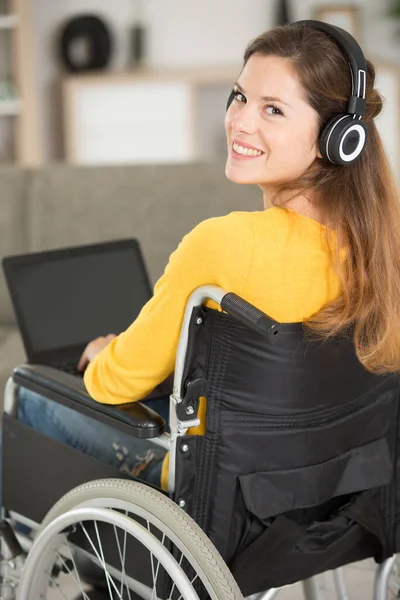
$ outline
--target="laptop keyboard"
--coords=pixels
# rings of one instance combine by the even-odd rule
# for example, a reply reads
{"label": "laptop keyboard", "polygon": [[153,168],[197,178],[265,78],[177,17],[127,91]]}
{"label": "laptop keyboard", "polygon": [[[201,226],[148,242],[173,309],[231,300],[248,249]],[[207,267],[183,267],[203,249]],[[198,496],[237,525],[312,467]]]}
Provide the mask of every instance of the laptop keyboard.
{"label": "laptop keyboard", "polygon": [[75,361],[64,361],[59,365],[56,367],[63,371],[70,373],[70,374],[82,376],[82,373],[77,369],[78,363]]}

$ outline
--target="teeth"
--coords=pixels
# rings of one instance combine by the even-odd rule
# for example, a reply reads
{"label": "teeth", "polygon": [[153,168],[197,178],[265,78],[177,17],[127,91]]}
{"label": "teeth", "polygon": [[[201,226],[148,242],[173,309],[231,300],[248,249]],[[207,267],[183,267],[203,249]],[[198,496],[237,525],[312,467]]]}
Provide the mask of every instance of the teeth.
{"label": "teeth", "polygon": [[237,144],[238,143],[233,143],[233,149],[234,149],[236,153],[246,156],[260,156],[262,153],[262,151],[248,148]]}

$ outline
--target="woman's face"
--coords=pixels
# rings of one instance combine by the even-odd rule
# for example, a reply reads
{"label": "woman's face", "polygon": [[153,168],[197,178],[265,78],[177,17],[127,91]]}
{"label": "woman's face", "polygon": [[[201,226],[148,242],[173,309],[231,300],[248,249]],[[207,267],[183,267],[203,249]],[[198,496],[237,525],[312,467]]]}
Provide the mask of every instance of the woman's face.
{"label": "woman's face", "polygon": [[318,145],[319,126],[317,112],[305,101],[302,87],[294,74],[289,60],[281,57],[255,54],[247,62],[234,89],[236,95],[226,114],[225,123],[227,136],[228,154],[226,169],[227,178],[237,183],[257,184],[265,191],[272,191],[277,184],[294,180],[305,172],[319,154]]}

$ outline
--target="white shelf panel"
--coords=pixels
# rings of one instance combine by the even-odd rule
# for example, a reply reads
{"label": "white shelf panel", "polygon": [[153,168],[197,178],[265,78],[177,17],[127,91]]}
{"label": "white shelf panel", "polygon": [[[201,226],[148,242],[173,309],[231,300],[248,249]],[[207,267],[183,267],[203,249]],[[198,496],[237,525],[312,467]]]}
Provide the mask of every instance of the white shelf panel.
{"label": "white shelf panel", "polygon": [[178,162],[186,162],[192,158],[192,107],[190,87],[183,82],[131,82],[117,83],[105,81],[103,85],[80,86],[71,99],[71,110],[73,118],[70,124],[73,141],[73,156],[68,157],[69,161],[78,164],[94,164]]}

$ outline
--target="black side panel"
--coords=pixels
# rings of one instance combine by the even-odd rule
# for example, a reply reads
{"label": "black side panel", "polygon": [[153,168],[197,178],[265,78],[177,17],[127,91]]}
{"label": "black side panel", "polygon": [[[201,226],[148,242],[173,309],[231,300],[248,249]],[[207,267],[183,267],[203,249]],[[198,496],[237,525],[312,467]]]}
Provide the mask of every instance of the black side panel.
{"label": "black side panel", "polygon": [[[7,508],[28,517],[39,524],[50,508],[66,493],[78,485],[97,479],[110,478],[118,478],[135,479],[126,474],[42,434],[13,418],[5,414],[3,421],[3,505]],[[151,588],[153,584],[150,555],[140,542],[129,536],[125,548],[126,574]],[[120,550],[124,541],[123,533],[119,532],[119,548],[116,539],[116,535],[113,527],[103,523],[98,524],[106,562],[118,569],[121,565]],[[70,541],[89,552],[94,553],[82,529],[78,528],[68,534]],[[92,540],[97,538],[92,522],[85,522],[85,528]],[[159,574],[159,594],[164,583],[165,572],[161,567]],[[135,518],[143,527],[148,527],[145,521]]]}
{"label": "black side panel", "polygon": [[36,431],[14,418],[4,413],[3,419],[2,442],[2,503],[5,508],[15,511],[39,523],[54,503],[58,501],[62,496],[73,488],[88,481],[103,478],[123,478],[132,479],[128,475],[76,450],[50,438]]}

